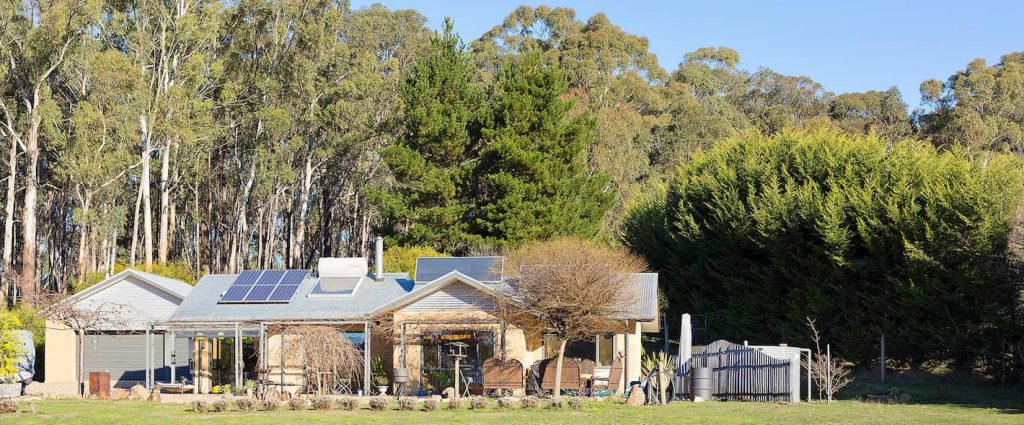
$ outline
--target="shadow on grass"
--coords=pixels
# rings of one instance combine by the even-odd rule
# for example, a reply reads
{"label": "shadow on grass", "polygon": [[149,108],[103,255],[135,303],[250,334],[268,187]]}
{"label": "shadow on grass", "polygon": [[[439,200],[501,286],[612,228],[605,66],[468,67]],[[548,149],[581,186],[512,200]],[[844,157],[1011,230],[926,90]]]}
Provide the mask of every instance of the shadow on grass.
{"label": "shadow on grass", "polygon": [[876,377],[859,376],[846,388],[840,393],[838,398],[865,400],[869,394],[910,394],[909,404],[928,404],[999,409],[1000,413],[1011,414],[1024,414],[1024,386],[1017,384],[1003,386],[999,384],[976,378],[953,378],[946,376],[924,376],[919,375],[911,377],[896,376],[883,383]]}

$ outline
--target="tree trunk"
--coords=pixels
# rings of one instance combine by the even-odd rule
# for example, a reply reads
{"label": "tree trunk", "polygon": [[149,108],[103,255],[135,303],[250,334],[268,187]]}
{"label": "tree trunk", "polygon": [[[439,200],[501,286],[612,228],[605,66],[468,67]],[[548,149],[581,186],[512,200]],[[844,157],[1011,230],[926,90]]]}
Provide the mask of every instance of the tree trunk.
{"label": "tree trunk", "polygon": [[168,236],[169,226],[169,216],[170,184],[169,180],[170,172],[170,157],[172,148],[171,141],[168,141],[167,146],[163,149],[162,156],[160,180],[160,211],[158,260],[160,265],[165,265],[167,261],[169,244]]}
{"label": "tree trunk", "polygon": [[567,344],[567,340],[563,338],[559,338],[559,347],[556,360],[555,379],[554,389],[552,396],[555,397],[559,396],[561,392],[561,385],[562,369],[565,350]]}
{"label": "tree trunk", "polygon": [[299,215],[298,222],[295,226],[295,236],[291,250],[293,262],[296,266],[301,268],[303,264],[299,263],[303,257],[303,247],[305,239],[306,228],[306,224],[309,208],[309,199],[311,190],[313,170],[312,165],[312,161],[309,154],[306,159],[305,163],[303,183],[299,201]]}
{"label": "tree trunk", "polygon": [[39,148],[39,129],[42,118],[37,108],[39,94],[36,90],[34,107],[32,108],[28,135],[26,142],[27,165],[26,184],[24,195],[24,205],[22,223],[22,236],[23,240],[22,253],[22,280],[26,286],[38,291],[37,272],[37,264],[36,260],[37,252],[36,236],[37,228],[36,216],[39,179],[38,170]]}
{"label": "tree trunk", "polygon": [[5,207],[5,211],[3,253],[3,269],[4,273],[0,278],[3,283],[1,300],[5,301],[9,291],[10,284],[10,280],[7,274],[13,265],[14,221],[16,202],[17,154],[17,142],[11,134],[9,142],[8,174]]}
{"label": "tree trunk", "polygon": [[152,217],[150,189],[150,135],[145,115],[140,115],[140,124],[142,131],[142,148],[141,167],[140,190],[142,194],[143,226],[145,258],[145,265],[147,270],[151,269],[153,261],[153,240]]}
{"label": "tree trunk", "polygon": [[136,264],[137,260],[139,227],[139,220],[142,197],[142,191],[138,190],[134,210],[132,236],[131,243],[129,264],[133,266]]}

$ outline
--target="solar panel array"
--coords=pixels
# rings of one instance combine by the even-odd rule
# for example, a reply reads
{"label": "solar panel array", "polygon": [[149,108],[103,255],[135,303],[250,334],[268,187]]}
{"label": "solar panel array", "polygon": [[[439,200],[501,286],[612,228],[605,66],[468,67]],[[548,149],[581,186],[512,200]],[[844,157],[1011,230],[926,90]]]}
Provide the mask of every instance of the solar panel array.
{"label": "solar panel array", "polygon": [[490,283],[501,282],[502,278],[503,257],[497,256],[489,257],[421,257],[417,259],[416,270],[416,283],[423,283],[432,281],[453,271],[457,271],[481,282]]}
{"label": "solar panel array", "polygon": [[273,303],[288,302],[310,271],[301,269],[293,270],[246,270],[241,272],[222,297],[220,303]]}

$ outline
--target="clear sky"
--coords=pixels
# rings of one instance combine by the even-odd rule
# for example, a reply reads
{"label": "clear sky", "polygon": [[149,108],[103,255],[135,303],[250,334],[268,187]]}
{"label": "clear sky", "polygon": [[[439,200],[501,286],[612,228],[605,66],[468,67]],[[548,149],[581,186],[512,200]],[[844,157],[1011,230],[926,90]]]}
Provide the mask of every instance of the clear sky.
{"label": "clear sky", "polygon": [[630,33],[648,37],[651,49],[668,72],[674,70],[685,53],[704,46],[726,46],[737,50],[741,57],[741,67],[750,70],[765,66],[782,73],[809,76],[834,93],[885,89],[896,84],[911,110],[920,103],[918,84],[929,78],[945,79],[975,58],[985,58],[991,65],[1003,54],[1024,49],[1024,1],[903,1],[899,0],[817,1],[742,1],[738,0],[698,1],[594,1],[554,0],[546,2],[477,0],[351,0],[354,9],[378,2],[392,9],[416,9],[426,16],[430,27],[437,30],[446,15],[454,19],[456,29],[468,43],[498,23],[520,4],[572,7],[582,21],[598,12],[604,12],[612,22]]}

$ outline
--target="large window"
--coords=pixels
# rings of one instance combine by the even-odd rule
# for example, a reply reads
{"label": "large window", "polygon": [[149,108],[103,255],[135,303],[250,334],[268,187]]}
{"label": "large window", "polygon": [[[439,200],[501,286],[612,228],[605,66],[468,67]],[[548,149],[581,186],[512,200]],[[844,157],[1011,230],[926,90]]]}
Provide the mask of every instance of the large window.
{"label": "large window", "polygon": [[614,337],[611,333],[597,336],[596,341],[596,349],[597,357],[595,360],[598,366],[611,366],[615,354],[614,349]]}
{"label": "large window", "polygon": [[495,350],[495,336],[493,331],[480,331],[466,330],[464,331],[439,331],[426,333],[421,337],[422,357],[422,373],[421,378],[426,379],[432,388],[439,391],[454,384],[454,365],[452,359],[448,354],[451,348],[450,343],[458,341],[469,345],[465,349],[466,357],[460,361],[460,374],[465,377],[470,383],[479,384],[482,380],[481,363],[485,360],[494,356]]}
{"label": "large window", "polygon": [[[577,359],[593,359],[598,366],[610,366],[614,358],[614,336],[611,334],[603,334],[597,336],[592,340],[573,341],[566,345],[565,357]],[[558,339],[554,335],[548,334],[543,337],[544,354],[545,358],[555,357],[559,346]]]}

